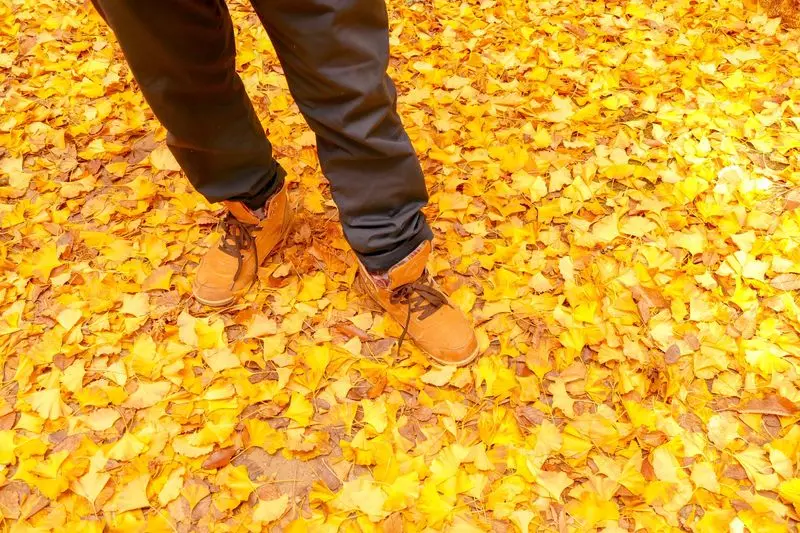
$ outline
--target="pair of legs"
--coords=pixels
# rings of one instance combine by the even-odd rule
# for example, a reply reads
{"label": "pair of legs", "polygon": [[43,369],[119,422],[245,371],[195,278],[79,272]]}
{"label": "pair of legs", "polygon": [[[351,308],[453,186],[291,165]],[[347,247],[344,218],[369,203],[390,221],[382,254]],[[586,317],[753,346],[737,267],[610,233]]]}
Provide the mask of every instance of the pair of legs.
{"label": "pair of legs", "polygon": [[[420,210],[428,198],[420,164],[397,113],[395,88],[386,73],[389,55],[387,12],[383,0],[250,0],[274,45],[295,101],[316,135],[320,162],[338,208],[345,236],[364,266],[371,272],[387,271],[433,236]],[[233,26],[224,0],[92,0],[113,30],[148,103],[168,132],[167,144],[196,190],[210,201],[239,201],[254,209],[264,205],[266,199],[281,188],[285,174],[273,157],[272,149],[235,69],[235,43]]]}
{"label": "pair of legs", "polygon": [[[317,137],[317,145],[323,173],[329,179],[346,238],[360,260],[362,288],[404,327],[400,342],[407,336],[439,363],[461,365],[472,361],[478,354],[477,338],[464,314],[448,302],[425,270],[432,234],[420,210],[428,199],[421,167],[396,111],[396,92],[386,73],[389,51],[387,14],[383,0],[250,0],[273,42],[295,100]],[[272,150],[235,68],[234,29],[224,0],[92,0],[116,34],[128,62],[149,104],[168,131],[168,145],[196,190],[213,202],[225,202],[229,209],[219,246],[208,251],[198,268],[193,286],[194,298],[207,305],[225,306],[247,291],[257,277],[259,263],[278,245],[288,230],[291,215],[282,170],[272,156]]]}

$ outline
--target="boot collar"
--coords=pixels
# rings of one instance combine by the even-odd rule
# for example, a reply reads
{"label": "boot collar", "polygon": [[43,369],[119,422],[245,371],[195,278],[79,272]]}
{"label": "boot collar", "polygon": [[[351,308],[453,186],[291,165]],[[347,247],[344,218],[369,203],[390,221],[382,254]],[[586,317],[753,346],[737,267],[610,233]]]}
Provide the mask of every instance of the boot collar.
{"label": "boot collar", "polygon": [[411,254],[402,260],[388,271],[387,275],[389,282],[389,289],[392,290],[415,281],[421,277],[425,270],[429,256],[431,252],[431,245],[430,241],[425,241],[418,246]]}

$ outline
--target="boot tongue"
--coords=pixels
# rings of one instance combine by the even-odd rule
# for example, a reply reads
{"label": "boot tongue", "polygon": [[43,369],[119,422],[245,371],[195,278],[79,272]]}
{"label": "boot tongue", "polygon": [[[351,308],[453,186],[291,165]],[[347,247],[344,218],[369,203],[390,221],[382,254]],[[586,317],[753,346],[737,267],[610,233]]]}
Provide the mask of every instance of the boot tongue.
{"label": "boot tongue", "polygon": [[237,202],[228,201],[223,202],[231,214],[238,220],[246,224],[258,224],[264,216],[259,217],[257,213],[248,208],[243,202]]}
{"label": "boot tongue", "polygon": [[430,241],[425,241],[413,252],[399,263],[390,269],[387,274],[389,282],[389,289],[393,290],[399,287],[413,282],[420,278],[424,272],[431,249],[431,245]]}

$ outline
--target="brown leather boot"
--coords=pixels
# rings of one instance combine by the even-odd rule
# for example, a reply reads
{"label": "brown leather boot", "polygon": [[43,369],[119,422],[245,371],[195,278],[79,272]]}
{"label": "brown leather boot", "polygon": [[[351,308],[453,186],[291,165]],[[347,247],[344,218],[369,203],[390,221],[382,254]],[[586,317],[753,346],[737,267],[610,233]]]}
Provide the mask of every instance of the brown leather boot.
{"label": "brown leather boot", "polygon": [[288,202],[287,187],[285,183],[281,190],[268,200],[263,210],[263,214],[254,212],[241,202],[224,202],[229,212],[221,224],[223,234],[218,246],[209,250],[203,258],[198,268],[193,286],[193,294],[199,302],[209,306],[221,306],[228,305],[247,291],[256,279],[259,266],[283,240],[287,236],[291,220],[291,212]]}
{"label": "brown leather boot", "polygon": [[398,350],[407,334],[418,346],[439,364],[460,366],[468,364],[478,356],[478,343],[471,324],[461,311],[450,304],[446,295],[442,293],[426,270],[426,263],[431,251],[431,242],[425,242],[414,252],[384,275],[370,274],[361,264],[359,285],[394,319],[405,326],[399,341]]}

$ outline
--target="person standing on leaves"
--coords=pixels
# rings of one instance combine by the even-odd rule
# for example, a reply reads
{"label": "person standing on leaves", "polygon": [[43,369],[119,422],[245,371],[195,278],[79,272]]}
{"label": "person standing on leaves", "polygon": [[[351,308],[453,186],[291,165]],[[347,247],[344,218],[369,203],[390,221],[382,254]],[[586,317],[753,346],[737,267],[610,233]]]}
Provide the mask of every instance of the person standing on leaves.
{"label": "person standing on leaves", "polygon": [[[408,335],[434,360],[443,364],[464,365],[478,356],[478,342],[469,321],[437,287],[426,270],[433,234],[420,210],[429,200],[420,163],[397,113],[395,88],[387,73],[389,54],[388,17],[384,0],[250,0],[274,46],[296,103],[316,135],[321,167],[330,184],[346,238],[360,262],[359,284],[389,315],[405,327],[399,343]],[[280,167],[235,68],[234,29],[225,0],[91,0],[112,29],[147,102],[168,132],[167,144],[195,189],[210,202],[223,202],[228,210],[219,244],[206,253],[197,270],[192,292],[198,301],[209,306],[226,306],[252,288],[259,266],[288,234],[291,218],[284,170]]]}

